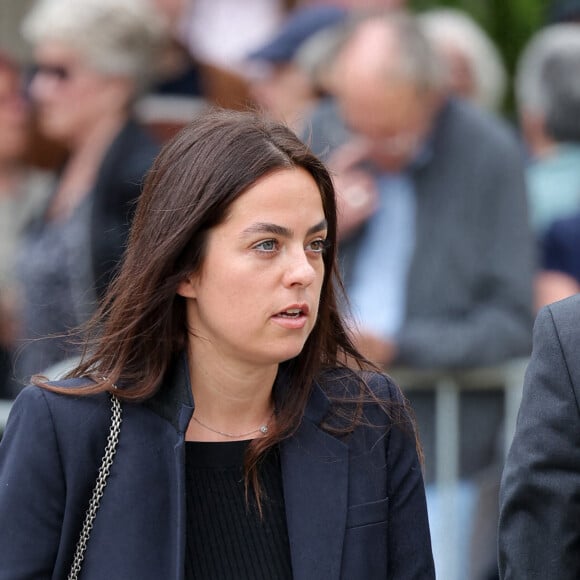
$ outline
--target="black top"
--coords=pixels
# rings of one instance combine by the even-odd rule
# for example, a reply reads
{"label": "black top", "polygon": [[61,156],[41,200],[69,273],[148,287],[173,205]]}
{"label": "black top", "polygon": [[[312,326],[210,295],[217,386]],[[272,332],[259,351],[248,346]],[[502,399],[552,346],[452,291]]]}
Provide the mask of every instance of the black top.
{"label": "black top", "polygon": [[260,467],[260,480],[264,494],[262,502],[263,518],[259,515],[251,486],[249,490],[249,504],[246,503],[243,473],[243,455],[250,441],[219,442],[186,442],[186,478],[187,514],[185,580],[232,580],[291,579],[292,575],[279,454],[276,450],[269,453]]}

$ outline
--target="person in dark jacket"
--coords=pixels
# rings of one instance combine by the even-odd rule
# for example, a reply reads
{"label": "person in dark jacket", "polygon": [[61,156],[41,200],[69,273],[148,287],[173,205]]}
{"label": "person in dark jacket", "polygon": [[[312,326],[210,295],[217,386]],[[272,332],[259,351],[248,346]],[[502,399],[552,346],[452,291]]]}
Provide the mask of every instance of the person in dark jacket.
{"label": "person in dark jacket", "polygon": [[[333,185],[328,171],[290,129],[251,113],[217,111],[199,117],[164,148],[152,167],[139,201],[121,268],[87,331],[87,356],[62,382],[46,383],[39,379],[20,394],[13,407],[0,448],[0,578],[66,578],[74,563],[84,579],[189,579],[200,578],[325,580],[434,579],[434,570],[422,475],[414,427],[400,390],[357,352],[339,312],[336,258],[336,209]],[[84,557],[74,554],[103,454],[109,475],[93,519]],[[121,427],[116,452],[105,450],[113,405],[113,424]]]}
{"label": "person in dark jacket", "polygon": [[40,0],[24,20],[23,32],[34,48],[35,70],[30,86],[30,95],[37,109],[40,128],[45,135],[67,146],[70,155],[61,170],[58,183],[41,218],[30,226],[17,261],[20,280],[24,289],[23,334],[21,338],[25,345],[16,356],[17,377],[26,382],[31,375],[75,354],[78,348],[67,343],[61,335],[89,318],[103,294],[123,252],[134,203],[140,192],[143,178],[158,150],[155,140],[133,120],[133,102],[148,83],[153,60],[164,36],[155,15],[144,0],[83,0],[79,2],[67,0]]}
{"label": "person in dark jacket", "polygon": [[578,346],[580,342],[580,296],[576,295],[544,307],[538,315],[534,330],[534,347],[525,378],[522,402],[519,411],[515,434],[503,472],[500,496],[499,549],[499,566],[501,580],[542,580],[547,579],[574,580],[580,577],[580,561],[577,554],[580,541],[580,417],[578,402],[580,395],[580,368],[578,364]]}

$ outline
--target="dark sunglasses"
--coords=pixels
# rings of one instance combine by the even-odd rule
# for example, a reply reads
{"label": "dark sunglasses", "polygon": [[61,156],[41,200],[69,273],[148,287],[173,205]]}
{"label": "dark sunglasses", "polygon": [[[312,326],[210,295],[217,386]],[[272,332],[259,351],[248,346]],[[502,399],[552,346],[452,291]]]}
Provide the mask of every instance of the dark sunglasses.
{"label": "dark sunglasses", "polygon": [[70,69],[62,65],[40,64],[36,63],[33,67],[31,71],[31,78],[37,75],[39,75],[52,78],[61,82],[69,80],[71,76],[71,72]]}

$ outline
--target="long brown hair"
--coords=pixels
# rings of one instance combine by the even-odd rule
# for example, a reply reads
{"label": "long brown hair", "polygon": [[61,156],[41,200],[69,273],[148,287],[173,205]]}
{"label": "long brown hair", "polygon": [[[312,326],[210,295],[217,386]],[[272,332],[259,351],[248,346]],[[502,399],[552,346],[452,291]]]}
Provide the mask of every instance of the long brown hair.
{"label": "long brown hair", "polygon": [[296,429],[304,412],[315,378],[325,368],[344,365],[347,359],[364,367],[367,363],[354,347],[339,313],[337,295],[343,289],[337,274],[336,257],[337,245],[335,192],[328,170],[288,128],[254,113],[215,110],[199,117],[167,143],[157,158],[147,178],[136,211],[123,263],[99,310],[90,323],[85,357],[67,377],[91,377],[95,383],[76,389],[48,388],[67,393],[88,394],[113,390],[121,400],[142,401],[156,394],[168,368],[187,346],[185,299],[176,293],[179,282],[199,270],[203,262],[208,231],[226,218],[229,206],[260,178],[279,169],[301,167],[311,175],[319,188],[328,229],[328,248],[324,256],[325,269],[317,322],[299,356],[284,363],[288,387],[278,406],[275,426],[265,437],[253,440],[246,457],[246,482],[251,481],[259,501],[257,465],[265,452]]}

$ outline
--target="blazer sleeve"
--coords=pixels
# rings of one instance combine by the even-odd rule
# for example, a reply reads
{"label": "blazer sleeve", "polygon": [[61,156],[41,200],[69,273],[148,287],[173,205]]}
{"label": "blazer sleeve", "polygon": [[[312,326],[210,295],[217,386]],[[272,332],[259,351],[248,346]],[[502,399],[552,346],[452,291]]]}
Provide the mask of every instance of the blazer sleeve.
{"label": "blazer sleeve", "polygon": [[569,365],[576,364],[565,354],[571,338],[575,337],[576,346],[580,341],[578,316],[559,316],[556,324],[552,308],[546,307],[538,315],[534,331],[534,348],[525,379],[523,397],[518,417],[516,431],[503,473],[500,495],[499,554],[501,578],[505,580],[525,580],[546,579],[571,580],[580,578],[580,446],[580,419],[574,381]]}
{"label": "blazer sleeve", "polygon": [[[389,569],[388,578],[397,579],[401,578],[422,580],[435,579],[435,574],[422,470],[416,449],[415,434],[409,416],[404,412],[403,423],[392,427],[387,452],[387,469],[390,474],[388,491],[389,497],[389,522],[388,539]],[[396,392],[391,397],[398,403],[402,403],[402,396],[398,388],[391,386],[391,390]]]}
{"label": "blazer sleeve", "polygon": [[27,387],[15,400],[0,446],[0,580],[51,579],[58,550],[65,503],[65,484],[53,420],[43,392],[37,387]]}

